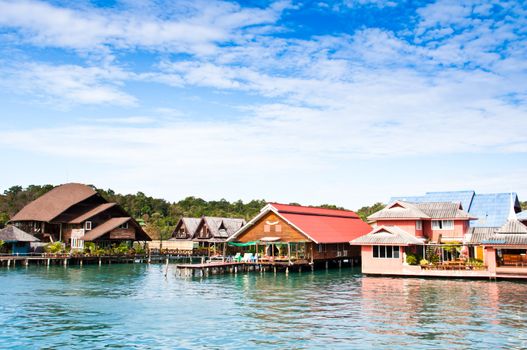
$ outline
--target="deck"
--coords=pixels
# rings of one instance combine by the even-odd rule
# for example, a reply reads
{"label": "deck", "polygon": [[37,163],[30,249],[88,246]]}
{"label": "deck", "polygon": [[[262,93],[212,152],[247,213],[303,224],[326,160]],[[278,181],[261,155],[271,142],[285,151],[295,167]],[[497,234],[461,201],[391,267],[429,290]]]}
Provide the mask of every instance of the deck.
{"label": "deck", "polygon": [[405,266],[400,272],[391,272],[388,274],[364,271],[362,272],[367,275],[388,276],[413,277],[436,278],[450,278],[473,279],[516,279],[527,280],[527,268],[503,267],[497,267],[495,275],[486,269],[478,270],[445,270],[423,269],[419,266]]}

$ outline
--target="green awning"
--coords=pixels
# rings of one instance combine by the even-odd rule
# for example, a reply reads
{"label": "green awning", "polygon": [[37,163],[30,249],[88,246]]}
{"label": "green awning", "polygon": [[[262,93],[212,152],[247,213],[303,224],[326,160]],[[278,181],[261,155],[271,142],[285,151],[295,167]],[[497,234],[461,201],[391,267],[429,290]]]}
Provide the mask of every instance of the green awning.
{"label": "green awning", "polygon": [[256,245],[259,242],[257,241],[250,241],[252,242],[240,243],[232,242],[228,242],[228,245],[232,246],[241,247]]}

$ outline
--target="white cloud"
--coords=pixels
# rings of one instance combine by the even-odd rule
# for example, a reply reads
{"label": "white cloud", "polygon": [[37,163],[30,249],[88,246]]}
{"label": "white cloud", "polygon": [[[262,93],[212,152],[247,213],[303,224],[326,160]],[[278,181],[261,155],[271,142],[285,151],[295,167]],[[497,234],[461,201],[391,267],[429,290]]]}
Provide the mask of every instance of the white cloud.
{"label": "white cloud", "polygon": [[82,50],[94,50],[106,45],[125,48],[141,47],[157,51],[185,52],[209,54],[215,51],[215,43],[231,40],[244,35],[243,28],[274,23],[280,14],[290,4],[284,1],[276,2],[266,9],[244,8],[229,2],[217,1],[183,1],[162,3],[158,8],[152,6],[138,9],[131,8],[117,11],[88,8],[68,8],[56,6],[37,0],[25,0],[15,1],[1,0],[0,5],[0,25],[17,29],[22,40],[38,45],[70,48]]}
{"label": "white cloud", "polygon": [[135,97],[123,92],[120,86],[123,80],[128,77],[127,73],[115,67],[84,67],[76,65],[55,65],[31,63],[4,66],[0,80],[0,84],[11,91],[28,94],[39,98],[44,102],[60,107],[66,107],[72,104],[113,104],[127,106],[133,106],[136,102]]}

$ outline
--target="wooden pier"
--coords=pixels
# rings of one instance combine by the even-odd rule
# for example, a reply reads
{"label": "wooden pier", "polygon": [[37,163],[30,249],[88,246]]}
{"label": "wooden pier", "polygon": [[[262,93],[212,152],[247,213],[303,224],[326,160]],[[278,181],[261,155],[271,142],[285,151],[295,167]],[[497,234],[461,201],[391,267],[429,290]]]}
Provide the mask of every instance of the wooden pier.
{"label": "wooden pier", "polygon": [[295,271],[297,272],[308,271],[313,271],[315,268],[315,264],[306,261],[293,263],[287,262],[271,262],[267,261],[237,262],[228,261],[224,262],[209,262],[194,264],[176,264],[176,273],[178,276],[191,277],[203,277],[211,275],[224,274],[228,273],[235,274],[239,272],[259,271],[262,272],[272,272],[276,274],[278,271],[287,273]]}
{"label": "wooden pier", "polygon": [[180,262],[185,261],[192,262],[201,259],[201,257],[182,255],[141,255],[121,256],[115,255],[109,256],[87,256],[65,255],[4,255],[0,257],[0,267],[10,267],[36,265],[47,266],[55,265],[72,266],[95,265],[111,264],[142,263],[157,263]]}

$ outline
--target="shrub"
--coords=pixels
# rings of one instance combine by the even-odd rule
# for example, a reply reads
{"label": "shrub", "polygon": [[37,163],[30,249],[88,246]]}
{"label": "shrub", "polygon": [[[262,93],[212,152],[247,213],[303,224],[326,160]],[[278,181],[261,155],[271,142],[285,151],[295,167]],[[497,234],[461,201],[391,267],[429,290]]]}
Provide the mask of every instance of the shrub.
{"label": "shrub", "polygon": [[97,248],[95,244],[96,243],[90,242],[85,242],[84,247],[84,253],[87,254],[95,255]]}
{"label": "shrub", "polygon": [[425,259],[421,259],[419,263],[421,266],[425,266],[429,264],[429,261]]}
{"label": "shrub", "polygon": [[62,243],[60,242],[53,242],[55,243],[50,243],[44,247],[45,252],[55,254],[60,253],[64,251],[64,247]]}
{"label": "shrub", "polygon": [[418,259],[416,255],[411,253],[408,253],[406,257],[406,263],[409,265],[417,265],[418,261]]}

